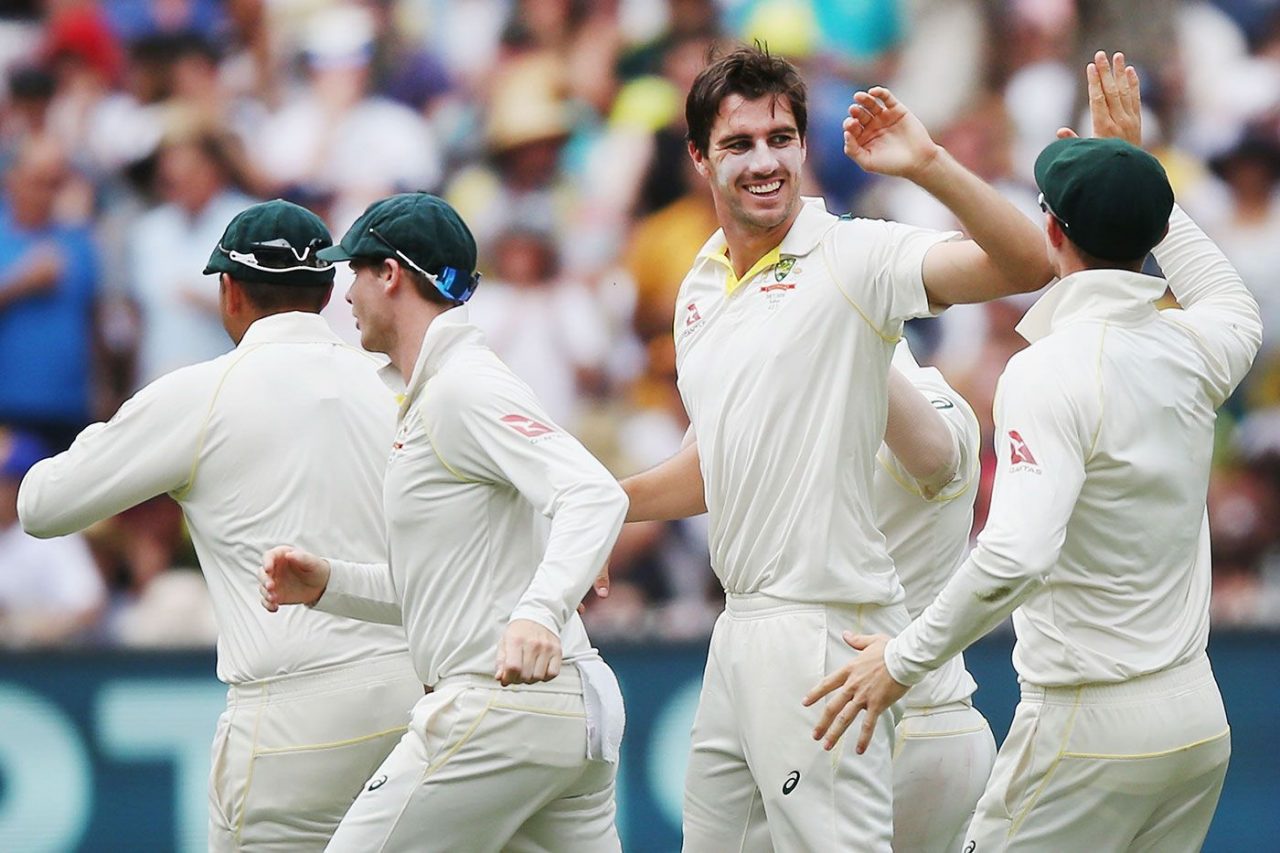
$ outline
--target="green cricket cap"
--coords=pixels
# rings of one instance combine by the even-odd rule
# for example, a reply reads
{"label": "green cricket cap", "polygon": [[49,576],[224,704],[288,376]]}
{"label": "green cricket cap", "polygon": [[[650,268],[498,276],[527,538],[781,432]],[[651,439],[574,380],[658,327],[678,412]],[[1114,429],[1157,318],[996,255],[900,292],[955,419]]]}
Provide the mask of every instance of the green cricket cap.
{"label": "green cricket cap", "polygon": [[1085,252],[1101,260],[1127,262],[1143,258],[1164,237],[1174,202],[1174,195],[1165,171],[1156,157],[1129,143],[1115,138],[1069,138],[1053,141],[1038,156],[1034,168],[1035,180],[1049,212],[1058,220],[1069,239]]}
{"label": "green cricket cap", "polygon": [[379,260],[394,258],[428,277],[445,298],[464,303],[474,291],[478,277],[475,273],[477,251],[474,237],[455,209],[441,198],[427,193],[416,192],[399,194],[374,202],[351,226],[338,244],[319,253],[320,258],[331,261],[341,261],[361,258]]}
{"label": "green cricket cap", "polygon": [[330,232],[322,220],[306,208],[280,199],[252,205],[233,218],[209,258],[203,274],[226,273],[241,281],[271,284],[310,286],[332,285],[336,274],[332,262],[321,258],[320,251],[332,245]]}

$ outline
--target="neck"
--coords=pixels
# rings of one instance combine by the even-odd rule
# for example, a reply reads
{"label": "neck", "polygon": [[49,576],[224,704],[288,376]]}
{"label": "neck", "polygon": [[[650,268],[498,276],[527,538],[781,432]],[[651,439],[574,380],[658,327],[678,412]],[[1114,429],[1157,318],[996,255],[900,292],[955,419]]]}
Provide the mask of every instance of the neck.
{"label": "neck", "polygon": [[426,333],[431,323],[446,309],[419,299],[412,309],[402,313],[396,329],[395,339],[388,353],[389,359],[400,373],[406,383],[410,381],[422,351]]}
{"label": "neck", "polygon": [[743,224],[727,217],[722,217],[724,234],[728,248],[728,256],[736,276],[740,278],[763,256],[780,244],[793,225],[799,214],[799,205],[783,222],[771,228],[763,229]]}

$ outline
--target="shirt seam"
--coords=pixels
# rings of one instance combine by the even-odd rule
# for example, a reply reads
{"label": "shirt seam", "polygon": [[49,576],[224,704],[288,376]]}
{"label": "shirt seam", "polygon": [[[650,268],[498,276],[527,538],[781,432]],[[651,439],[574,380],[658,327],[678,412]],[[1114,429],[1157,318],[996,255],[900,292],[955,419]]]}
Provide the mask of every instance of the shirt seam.
{"label": "shirt seam", "polygon": [[215,406],[222,390],[231,372],[247,357],[265,344],[255,344],[233,359],[221,376],[210,399],[207,411],[201,425],[185,486],[171,493],[174,499],[179,501],[186,497],[194,487],[200,459]]}
{"label": "shirt seam", "polygon": [[858,302],[853,299],[837,281],[835,271],[839,266],[832,264],[828,256],[832,250],[831,241],[822,240],[822,251],[823,263],[833,284],[842,297],[867,324],[877,336],[886,342],[895,344],[901,340],[901,334],[894,336],[888,335],[874,323]]}

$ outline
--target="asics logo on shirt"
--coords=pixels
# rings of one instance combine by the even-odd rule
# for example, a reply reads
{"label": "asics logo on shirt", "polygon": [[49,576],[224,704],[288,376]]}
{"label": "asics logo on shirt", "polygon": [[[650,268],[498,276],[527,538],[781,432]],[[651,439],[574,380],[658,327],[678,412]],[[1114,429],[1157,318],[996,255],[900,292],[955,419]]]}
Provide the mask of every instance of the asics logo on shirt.
{"label": "asics logo on shirt", "polygon": [[529,438],[537,438],[555,432],[555,428],[523,415],[509,414],[501,417],[501,421],[519,433]]}
{"label": "asics logo on shirt", "polygon": [[379,788],[385,784],[388,779],[387,775],[383,774],[371,780],[367,787],[367,791],[371,792]]}
{"label": "asics logo on shirt", "polygon": [[797,787],[800,780],[800,772],[797,769],[788,775],[782,787],[782,791],[783,795],[789,795]]}

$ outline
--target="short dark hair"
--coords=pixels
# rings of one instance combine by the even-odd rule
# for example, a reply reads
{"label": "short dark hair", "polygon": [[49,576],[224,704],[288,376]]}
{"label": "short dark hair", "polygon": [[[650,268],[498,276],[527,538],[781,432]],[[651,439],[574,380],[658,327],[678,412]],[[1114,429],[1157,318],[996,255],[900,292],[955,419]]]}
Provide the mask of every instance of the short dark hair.
{"label": "short dark hair", "polygon": [[686,118],[689,142],[704,156],[708,151],[711,131],[724,99],[735,93],[750,101],[769,95],[774,99],[785,98],[795,119],[800,138],[804,139],[807,127],[806,87],[796,67],[787,59],[771,55],[765,47],[758,44],[754,46],[743,45],[724,55],[714,59],[696,78],[686,99]]}
{"label": "short dark hair", "polygon": [[234,279],[249,300],[259,309],[266,312],[279,312],[295,310],[317,313],[321,311],[326,303],[332,288],[332,284],[315,285],[277,284]]}

